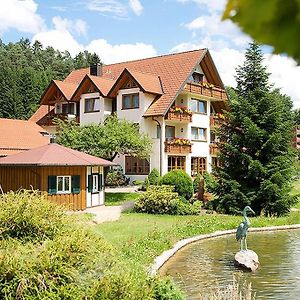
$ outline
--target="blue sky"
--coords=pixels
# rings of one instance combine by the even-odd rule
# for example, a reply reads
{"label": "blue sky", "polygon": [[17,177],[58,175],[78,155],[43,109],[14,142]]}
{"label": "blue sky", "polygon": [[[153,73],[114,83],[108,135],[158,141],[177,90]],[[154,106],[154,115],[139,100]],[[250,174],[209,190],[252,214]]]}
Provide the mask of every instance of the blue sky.
{"label": "blue sky", "polygon": [[[17,41],[22,37],[27,37],[32,41],[39,40],[46,46],[50,45],[59,50],[68,50],[73,56],[80,51],[87,49],[98,54],[104,63],[111,63],[200,48],[209,48],[222,78],[225,84],[234,86],[235,67],[243,62],[243,53],[250,39],[229,21],[221,22],[221,17],[226,0],[1,0],[0,21],[0,37],[5,43]],[[300,91],[294,88],[300,81],[300,69],[293,60],[281,55],[270,55],[270,47],[264,47],[267,67],[272,74],[271,81],[285,93],[292,97],[295,107],[300,107]]]}

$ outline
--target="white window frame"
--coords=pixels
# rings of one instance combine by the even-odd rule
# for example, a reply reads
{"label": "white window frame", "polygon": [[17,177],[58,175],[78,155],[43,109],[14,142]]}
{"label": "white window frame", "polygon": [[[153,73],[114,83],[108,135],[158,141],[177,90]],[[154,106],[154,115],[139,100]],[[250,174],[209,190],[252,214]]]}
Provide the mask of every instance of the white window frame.
{"label": "white window frame", "polygon": [[[192,140],[195,141],[207,142],[207,130],[206,128],[196,127],[191,127],[191,132]],[[197,139],[194,139],[192,135],[192,130],[195,129],[197,130]],[[204,139],[200,139],[200,133],[199,135],[200,130],[203,130],[204,134]]]}
{"label": "white window frame", "polygon": [[[207,105],[208,105],[207,101],[199,99],[191,98],[190,103],[190,110],[194,113],[200,114],[207,115],[207,108],[208,110]],[[197,108],[196,110],[192,110],[192,101],[197,101]],[[201,112],[199,108],[200,108],[200,102],[202,102],[204,104],[205,112]]]}
{"label": "white window frame", "polygon": [[[57,177],[57,187],[56,185],[57,190],[57,194],[67,194],[71,193],[71,184],[72,184],[71,180],[71,176],[69,175],[60,175],[58,176]],[[63,188],[60,192],[58,188],[59,178],[63,178],[63,182],[62,180],[63,186]],[[65,179],[68,178],[69,178],[69,188],[70,189],[66,190],[65,185]]]}

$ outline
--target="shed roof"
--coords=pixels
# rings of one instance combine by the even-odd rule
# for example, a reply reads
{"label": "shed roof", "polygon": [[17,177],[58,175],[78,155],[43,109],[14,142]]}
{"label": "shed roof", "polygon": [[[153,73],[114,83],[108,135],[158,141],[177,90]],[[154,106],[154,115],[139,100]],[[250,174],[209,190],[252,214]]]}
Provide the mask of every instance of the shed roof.
{"label": "shed roof", "polygon": [[34,122],[32,121],[21,120],[9,119],[0,118],[0,156],[13,154],[19,152],[27,150],[41,146],[49,143],[49,137],[42,135],[46,131]]}
{"label": "shed roof", "polygon": [[109,161],[75,150],[53,143],[51,143],[46,145],[33,149],[6,157],[0,158],[0,166],[111,166],[116,165]]}

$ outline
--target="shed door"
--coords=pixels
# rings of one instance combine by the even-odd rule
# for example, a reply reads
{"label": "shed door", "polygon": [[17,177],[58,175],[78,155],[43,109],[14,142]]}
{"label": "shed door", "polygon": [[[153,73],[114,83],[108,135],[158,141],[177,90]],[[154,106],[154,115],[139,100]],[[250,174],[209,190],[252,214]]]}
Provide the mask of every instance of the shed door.
{"label": "shed door", "polygon": [[88,173],[87,180],[87,200],[86,198],[87,203],[87,207],[92,207],[102,205],[104,204],[104,198],[103,183],[102,168],[94,167],[92,168],[88,167],[87,170],[87,175]]}

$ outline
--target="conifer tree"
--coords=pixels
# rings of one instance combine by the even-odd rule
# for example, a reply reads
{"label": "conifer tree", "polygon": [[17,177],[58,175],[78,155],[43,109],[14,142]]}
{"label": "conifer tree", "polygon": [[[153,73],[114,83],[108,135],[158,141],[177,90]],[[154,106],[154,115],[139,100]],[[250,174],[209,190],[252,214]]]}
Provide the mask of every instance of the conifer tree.
{"label": "conifer tree", "polygon": [[269,76],[263,64],[263,55],[259,46],[253,42],[246,51],[244,64],[236,69],[237,88],[230,101],[230,111],[226,113],[225,123],[219,128],[220,148],[219,158],[221,165],[215,169],[218,180],[215,192],[218,196],[216,202],[217,209],[227,213],[238,213],[247,205],[251,206],[257,214],[263,213],[267,215],[282,215],[288,212],[295,199],[290,194],[293,159],[294,152],[291,147],[291,135],[293,122],[292,103],[289,97],[280,94],[280,90],[273,90],[269,82]]}

